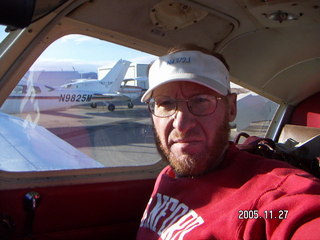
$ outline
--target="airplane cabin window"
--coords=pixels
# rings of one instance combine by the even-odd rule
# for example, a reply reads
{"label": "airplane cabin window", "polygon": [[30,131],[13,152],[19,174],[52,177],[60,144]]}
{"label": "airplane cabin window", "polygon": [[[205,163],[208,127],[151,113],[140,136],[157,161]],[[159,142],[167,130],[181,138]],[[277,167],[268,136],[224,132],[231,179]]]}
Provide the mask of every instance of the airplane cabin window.
{"label": "airplane cabin window", "polygon": [[[67,35],[57,40],[48,47],[26,73],[1,107],[1,139],[3,159],[10,155],[10,161],[0,161],[0,170],[18,172],[113,167],[152,165],[161,160],[157,152],[154,141],[152,124],[146,104],[140,102],[140,97],[148,87],[147,74],[148,64],[156,58],[148,54],[83,35]],[[278,105],[236,85],[232,88],[238,95],[238,117],[231,125],[231,141],[240,131],[245,131],[251,135],[264,136]],[[11,133],[6,129],[14,129]]]}
{"label": "airplane cabin window", "polygon": [[272,119],[274,116],[279,106],[280,105],[262,96],[231,82],[231,91],[237,94],[237,115],[235,120],[230,124],[231,130],[230,139],[234,140],[239,133],[244,132],[252,136],[265,137],[267,131]]}
{"label": "airplane cabin window", "polygon": [[[11,161],[0,163],[0,169],[7,171],[38,171],[72,169],[149,165],[158,162],[160,158],[155,147],[150,117],[146,105],[140,102],[140,98],[145,90],[146,82],[146,70],[149,63],[153,60],[154,56],[83,35],[68,35],[57,40],[47,48],[27,72],[1,107],[1,114],[9,114],[15,118],[7,118],[7,127],[15,125],[16,135],[2,130],[2,134],[6,140],[6,150],[2,154],[11,156]],[[61,159],[56,156],[66,156]],[[21,132],[26,134],[17,134]]]}
{"label": "airplane cabin window", "polygon": [[0,44],[2,42],[9,33],[5,31],[6,27],[7,26],[0,25]]}
{"label": "airplane cabin window", "polygon": [[23,92],[24,86],[18,85],[17,85],[12,92],[12,94],[22,94]]}

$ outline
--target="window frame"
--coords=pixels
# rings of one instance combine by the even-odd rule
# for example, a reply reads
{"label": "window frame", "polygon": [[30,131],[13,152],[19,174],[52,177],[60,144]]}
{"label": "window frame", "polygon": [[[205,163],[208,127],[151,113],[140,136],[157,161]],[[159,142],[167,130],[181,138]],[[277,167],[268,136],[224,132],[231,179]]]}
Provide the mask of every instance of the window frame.
{"label": "window frame", "polygon": [[[62,37],[71,34],[81,34],[107,41],[110,41],[110,36],[106,36],[102,32],[88,31],[81,23],[72,21],[65,17],[55,21],[50,21],[53,16],[48,16],[42,21],[34,23],[31,31],[27,28],[13,32],[6,39],[5,44],[1,44],[0,53],[2,56],[1,62],[8,63],[3,65],[3,69],[0,73],[0,79],[5,79],[0,89],[0,95],[3,96],[0,100],[1,104],[5,101],[20,80],[38,58],[53,42]],[[26,187],[45,186],[53,186],[63,184],[71,184],[92,183],[146,179],[154,179],[165,165],[159,157],[159,161],[155,164],[139,166],[121,167],[86,169],[30,172],[16,172],[0,171],[0,189],[14,189]]]}

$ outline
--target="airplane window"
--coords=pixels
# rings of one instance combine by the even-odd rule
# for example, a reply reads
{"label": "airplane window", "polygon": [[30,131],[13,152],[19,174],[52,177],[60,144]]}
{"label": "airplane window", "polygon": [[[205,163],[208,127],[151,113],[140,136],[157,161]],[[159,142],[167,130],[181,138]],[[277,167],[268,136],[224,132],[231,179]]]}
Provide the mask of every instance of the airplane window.
{"label": "airplane window", "polygon": [[[140,102],[140,97],[145,90],[147,65],[153,60],[154,56],[141,52],[82,35],[69,35],[59,39],[47,48],[28,71],[1,107],[1,112],[9,114],[19,119],[19,129],[27,134],[26,139],[7,139],[11,146],[6,154],[14,156],[15,161],[0,163],[0,169],[8,171],[36,171],[70,169],[150,165],[158,162],[160,158],[155,148],[152,127],[147,106]],[[130,85],[120,86],[126,79],[130,79]],[[60,155],[65,155],[65,159],[57,159]],[[133,80],[142,76],[144,80]],[[24,84],[26,88],[19,86]],[[19,148],[13,148],[14,144]]]}
{"label": "airplane window", "polygon": [[[57,40],[46,49],[20,81],[0,109],[3,114],[10,114],[14,120],[6,122],[17,134],[6,133],[5,150],[0,153],[4,156],[12,156],[9,162],[0,162],[0,170],[11,171],[37,171],[71,169],[134,166],[150,165],[160,161],[154,142],[152,123],[146,104],[140,102],[140,97],[148,87],[147,74],[148,64],[155,59],[155,56],[93,38],[81,35],[68,35]],[[231,141],[239,132],[244,131],[252,135],[264,136],[277,107],[277,105],[247,90],[235,85],[232,89],[238,93],[238,117],[231,125]],[[21,139],[19,131],[25,133]]]}
{"label": "airplane window", "polygon": [[22,94],[23,92],[24,86],[20,85],[17,85],[12,92],[12,93],[17,94]]}
{"label": "airplane window", "polygon": [[245,132],[252,136],[264,137],[267,131],[273,117],[276,111],[279,106],[280,105],[253,92],[238,85],[231,83],[232,92],[237,93],[237,115],[235,120],[230,124],[231,128],[231,135],[230,137],[232,141],[240,132]]}
{"label": "airplane window", "polygon": [[0,25],[0,44],[2,42],[9,33],[5,32],[6,26]]}

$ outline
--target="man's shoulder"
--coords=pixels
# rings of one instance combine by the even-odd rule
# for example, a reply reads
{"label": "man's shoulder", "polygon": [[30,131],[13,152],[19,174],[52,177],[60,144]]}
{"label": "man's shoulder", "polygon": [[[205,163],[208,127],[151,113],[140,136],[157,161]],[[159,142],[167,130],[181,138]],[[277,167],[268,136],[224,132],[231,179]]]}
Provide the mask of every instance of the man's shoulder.
{"label": "man's shoulder", "polygon": [[237,169],[238,168],[242,170],[243,174],[254,176],[258,176],[260,178],[266,178],[274,180],[283,181],[281,180],[290,176],[299,176],[305,178],[311,179],[312,180],[319,181],[319,179],[315,177],[311,174],[290,164],[287,162],[281,160],[268,158],[255,154],[250,153],[242,150],[237,149],[234,145],[231,145],[229,151],[227,158],[230,158],[226,161],[230,162],[230,165]]}
{"label": "man's shoulder", "polygon": [[226,158],[229,158],[228,162],[239,162],[239,164],[249,165],[255,167],[270,169],[277,168],[285,168],[299,171],[299,169],[297,168],[285,161],[273,158],[269,158],[261,155],[248,152],[247,151],[238,149],[234,144],[230,144],[228,154]]}

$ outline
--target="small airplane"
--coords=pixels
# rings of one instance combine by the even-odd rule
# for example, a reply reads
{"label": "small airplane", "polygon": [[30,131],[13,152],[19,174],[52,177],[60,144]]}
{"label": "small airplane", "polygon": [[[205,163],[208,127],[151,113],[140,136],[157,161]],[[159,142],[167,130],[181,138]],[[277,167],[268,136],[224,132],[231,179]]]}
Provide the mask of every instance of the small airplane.
{"label": "small airplane", "polygon": [[[70,83],[66,83],[59,88],[66,89],[72,89],[83,90],[87,91],[90,90],[96,92],[95,96],[102,100],[104,95],[104,101],[108,106],[108,111],[114,111],[115,106],[112,101],[128,101],[128,108],[133,108],[134,106],[132,101],[141,97],[143,93],[147,89],[137,86],[127,85],[128,81],[147,81],[147,77],[141,77],[126,79],[124,77],[127,71],[123,69],[123,76],[119,77],[113,82],[109,81],[105,81],[106,77],[102,80],[90,79],[82,79],[74,80]],[[96,108],[99,101],[95,101],[91,103],[91,108]],[[122,67],[115,65],[114,67],[107,75],[112,71],[116,71]],[[130,61],[119,60],[127,64],[129,69]],[[106,91],[109,94],[105,94]],[[114,74],[113,72],[111,76]]]}
{"label": "small airplane", "polygon": [[[139,86],[131,85],[127,84],[130,82],[144,82],[143,84],[145,87],[149,79],[146,77],[135,77],[137,78],[132,78],[124,79],[120,87],[119,92],[119,93],[127,96],[131,98],[131,100],[135,100],[142,96],[143,94],[147,89]],[[128,107],[133,109],[133,105],[132,101],[128,103]]]}
{"label": "small airplane", "polygon": [[[128,82],[133,81],[137,82],[138,81],[142,81],[147,82],[147,77],[136,77],[138,78],[123,79],[119,89],[118,88],[117,95],[115,101],[128,101],[127,105],[130,109],[134,107],[133,101],[141,97],[143,94],[147,89],[146,89],[142,87],[133,85],[129,85]],[[113,111],[115,109],[114,104],[110,103],[108,103],[108,109],[109,111]],[[90,104],[92,108],[96,108],[98,103],[94,102]],[[120,99],[120,96],[123,96],[123,99]],[[125,99],[127,96],[130,100]]]}
{"label": "small airplane", "polygon": [[117,101],[127,101],[129,109],[133,107],[133,105],[130,97],[118,92],[118,91],[131,62],[124,60],[119,60],[106,76],[100,80],[95,80],[79,79],[58,87],[54,87],[36,82],[32,79],[32,74],[27,77],[29,78],[23,78],[14,89],[8,98],[1,107],[0,111],[11,114],[14,113],[37,112],[44,110],[48,110],[72,107],[72,106],[81,105],[89,103],[93,106],[98,102],[105,102],[108,106],[108,111],[112,111],[116,108],[112,102]]}

